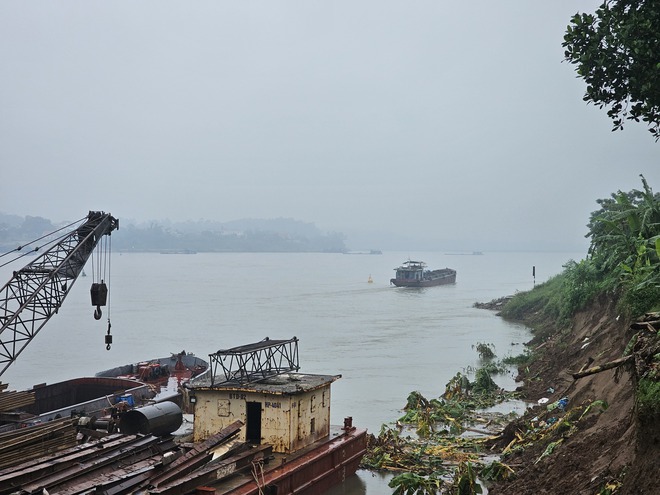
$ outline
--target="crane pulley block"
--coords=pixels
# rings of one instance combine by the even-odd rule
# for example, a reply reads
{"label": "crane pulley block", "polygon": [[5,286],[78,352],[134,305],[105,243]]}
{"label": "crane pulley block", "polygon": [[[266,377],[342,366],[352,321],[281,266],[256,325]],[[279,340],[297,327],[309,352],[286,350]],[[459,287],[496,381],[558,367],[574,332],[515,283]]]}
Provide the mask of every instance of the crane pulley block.
{"label": "crane pulley block", "polygon": [[106,285],[103,280],[99,283],[93,283],[90,290],[91,298],[92,305],[97,307],[102,306],[106,306],[107,300],[107,294],[108,290]]}

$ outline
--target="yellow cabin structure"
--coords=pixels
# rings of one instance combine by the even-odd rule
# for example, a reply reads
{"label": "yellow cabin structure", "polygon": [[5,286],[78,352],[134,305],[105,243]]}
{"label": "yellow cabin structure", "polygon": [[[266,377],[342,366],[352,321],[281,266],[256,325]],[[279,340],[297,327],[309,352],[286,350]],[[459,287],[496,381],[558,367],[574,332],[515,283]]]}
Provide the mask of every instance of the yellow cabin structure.
{"label": "yellow cabin structure", "polygon": [[257,343],[220,351],[210,355],[210,373],[190,382],[188,394],[194,410],[193,434],[194,442],[201,442],[238,420],[244,423],[238,438],[250,444],[270,444],[274,452],[285,453],[295,452],[329,435],[330,421],[331,384],[342,375],[316,375],[299,373],[297,338],[288,340],[274,340],[266,339]]}

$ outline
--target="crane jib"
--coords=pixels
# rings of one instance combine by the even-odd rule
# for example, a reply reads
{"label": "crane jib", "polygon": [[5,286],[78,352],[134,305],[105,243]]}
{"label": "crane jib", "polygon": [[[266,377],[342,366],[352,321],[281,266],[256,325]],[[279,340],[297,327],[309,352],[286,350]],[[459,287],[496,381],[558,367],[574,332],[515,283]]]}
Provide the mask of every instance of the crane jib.
{"label": "crane jib", "polygon": [[[119,220],[109,214],[99,211],[90,211],[86,219],[79,227],[65,235],[45,252],[36,259],[18,271],[13,272],[12,278],[0,291],[0,376],[42,328],[52,315],[56,314],[66,296],[102,237],[119,228]],[[92,301],[97,308],[100,319],[100,306],[105,305],[107,294],[107,286],[103,295],[104,284],[102,280],[98,287],[96,298]]]}

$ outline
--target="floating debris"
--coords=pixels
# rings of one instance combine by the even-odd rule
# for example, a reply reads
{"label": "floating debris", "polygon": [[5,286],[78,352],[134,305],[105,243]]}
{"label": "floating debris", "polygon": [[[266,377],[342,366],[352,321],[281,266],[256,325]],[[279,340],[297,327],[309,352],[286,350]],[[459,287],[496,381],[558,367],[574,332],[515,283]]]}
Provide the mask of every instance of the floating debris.
{"label": "floating debris", "polygon": [[[405,413],[393,426],[383,425],[378,436],[368,435],[367,453],[362,460],[361,468],[400,473],[392,479],[389,486],[396,489],[394,493],[441,493],[447,489],[462,494],[480,493],[480,487],[476,482],[476,474],[487,465],[491,466],[492,456],[487,447],[487,442],[496,438],[503,432],[505,427],[516,415],[489,411],[493,406],[519,397],[515,392],[506,392],[496,385],[487,369],[481,368],[476,371],[476,379],[472,383],[466,375],[458,373],[446,384],[445,391],[441,397],[429,400],[417,391],[411,392],[403,409]],[[501,463],[490,469],[490,476],[506,476],[513,470]]]}

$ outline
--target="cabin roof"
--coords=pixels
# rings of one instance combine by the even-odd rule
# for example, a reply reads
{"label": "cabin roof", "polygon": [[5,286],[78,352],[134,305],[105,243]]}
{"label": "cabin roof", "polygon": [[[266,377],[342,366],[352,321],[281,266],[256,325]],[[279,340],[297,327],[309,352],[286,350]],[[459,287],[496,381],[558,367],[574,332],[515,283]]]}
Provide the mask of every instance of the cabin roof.
{"label": "cabin roof", "polygon": [[207,376],[191,382],[189,388],[196,391],[210,391],[214,390],[265,393],[277,395],[293,395],[318,389],[323,387],[341,378],[341,375],[321,375],[297,373],[285,373],[266,378],[261,380],[242,384],[236,381],[220,381],[218,376],[212,382],[211,377]]}
{"label": "cabin roof", "polygon": [[427,266],[425,262],[412,260],[408,260],[401,263],[403,264],[398,267],[394,270],[401,271],[409,271],[422,269]]}

